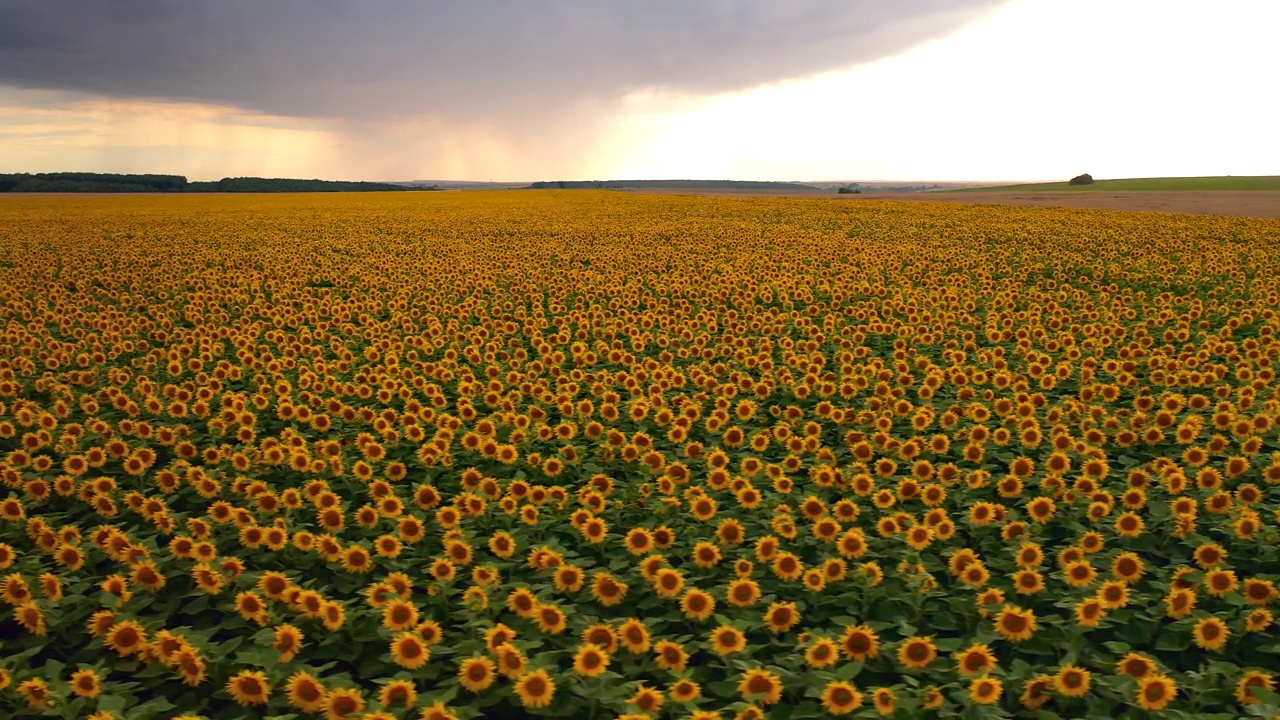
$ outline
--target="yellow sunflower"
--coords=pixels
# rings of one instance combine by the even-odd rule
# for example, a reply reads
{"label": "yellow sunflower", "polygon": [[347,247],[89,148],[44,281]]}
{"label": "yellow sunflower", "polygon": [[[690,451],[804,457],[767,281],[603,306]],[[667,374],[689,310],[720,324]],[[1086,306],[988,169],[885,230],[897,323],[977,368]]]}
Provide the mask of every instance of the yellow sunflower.
{"label": "yellow sunflower", "polygon": [[830,716],[841,716],[851,714],[863,705],[863,696],[852,683],[841,681],[831,681],[824,687],[822,695],[822,705]]}
{"label": "yellow sunflower", "polygon": [[745,672],[738,686],[738,690],[745,700],[753,700],[765,705],[777,704],[781,699],[784,687],[781,678],[775,673],[760,669],[750,669]]}
{"label": "yellow sunflower", "polygon": [[983,676],[975,679],[971,682],[969,690],[969,697],[975,704],[984,705],[993,704],[999,701],[1003,691],[1003,685],[1001,681],[995,678]]}
{"label": "yellow sunflower", "polygon": [[228,691],[237,703],[244,706],[264,705],[268,702],[272,689],[271,685],[265,673],[258,671],[242,670],[229,679],[226,686]]}
{"label": "yellow sunflower", "polygon": [[574,656],[573,662],[574,672],[579,675],[586,677],[596,677],[604,673],[610,665],[609,655],[599,646],[591,643],[585,643],[580,645]]}
{"label": "yellow sunflower", "polygon": [[550,705],[556,691],[556,684],[548,672],[542,669],[538,669],[524,674],[516,682],[515,689],[521,705],[527,708],[543,708]]}
{"label": "yellow sunflower", "polygon": [[900,664],[911,670],[923,669],[933,662],[937,655],[937,649],[930,637],[912,637],[904,640],[897,650],[897,658]]}
{"label": "yellow sunflower", "polygon": [[287,682],[287,692],[290,705],[304,712],[315,713],[324,708],[328,693],[323,684],[309,672],[301,671],[292,675]]}
{"label": "yellow sunflower", "polygon": [[459,666],[458,678],[461,685],[470,692],[479,693],[491,686],[495,680],[495,663],[485,656],[476,656],[464,659]]}

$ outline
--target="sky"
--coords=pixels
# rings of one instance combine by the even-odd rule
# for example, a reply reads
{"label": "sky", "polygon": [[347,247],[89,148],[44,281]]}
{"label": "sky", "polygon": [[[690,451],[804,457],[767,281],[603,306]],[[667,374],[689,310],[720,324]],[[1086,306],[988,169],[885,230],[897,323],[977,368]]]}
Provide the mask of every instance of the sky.
{"label": "sky", "polygon": [[965,181],[1062,180],[1087,171],[1096,178],[1280,173],[1280,97],[1268,89],[1280,70],[1272,36],[1280,21],[1277,0],[649,0],[489,0],[478,4],[431,0],[219,0],[0,0],[0,172],[96,171],[173,173],[197,180],[251,176],[370,180],[704,179]]}

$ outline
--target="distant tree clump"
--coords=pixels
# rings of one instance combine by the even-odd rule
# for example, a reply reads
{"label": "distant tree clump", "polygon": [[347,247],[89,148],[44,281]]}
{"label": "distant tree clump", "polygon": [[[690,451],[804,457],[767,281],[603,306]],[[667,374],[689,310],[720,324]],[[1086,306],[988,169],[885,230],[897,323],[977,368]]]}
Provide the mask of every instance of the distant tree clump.
{"label": "distant tree clump", "polygon": [[1090,174],[1087,173],[1076,176],[1069,181],[1069,185],[1075,186],[1080,185],[1089,185],[1093,184],[1094,180]]}
{"label": "distant tree clump", "polygon": [[314,179],[261,178],[256,177],[236,177],[210,182],[193,182],[188,185],[187,192],[219,192],[234,193],[238,192],[259,193],[286,192],[353,192],[376,191],[404,191],[420,189],[412,186],[370,182],[342,181],[326,181]]}
{"label": "distant tree clump", "polygon": [[211,182],[189,182],[185,176],[136,174],[68,173],[0,174],[0,192],[113,193],[252,192],[257,193],[280,192],[337,192],[438,190],[438,187],[424,188],[409,185],[369,182],[327,181],[312,179],[291,179],[247,177],[229,178]]}
{"label": "distant tree clump", "polygon": [[837,192],[840,194],[861,194],[862,192],[861,188],[844,187],[840,187]]}
{"label": "distant tree clump", "polygon": [[0,175],[0,192],[81,192],[104,193],[135,192],[184,192],[188,180],[182,176],[158,175],[133,175],[65,172],[32,174],[22,173]]}

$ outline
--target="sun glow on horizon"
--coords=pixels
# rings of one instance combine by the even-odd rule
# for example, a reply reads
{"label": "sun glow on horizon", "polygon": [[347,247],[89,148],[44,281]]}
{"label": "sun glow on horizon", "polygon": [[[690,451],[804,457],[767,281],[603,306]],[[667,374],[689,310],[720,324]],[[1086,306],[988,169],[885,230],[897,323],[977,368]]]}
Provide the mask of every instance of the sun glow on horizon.
{"label": "sun glow on horizon", "polygon": [[1280,173],[1280,143],[1270,141],[1277,100],[1258,84],[1260,68],[1280,69],[1271,46],[1271,29],[1280,25],[1280,4],[1235,2],[1216,5],[1211,17],[1200,3],[1179,2],[1084,0],[1068,4],[1016,0],[985,20],[894,57],[851,69],[710,98],[667,95],[658,90],[631,96],[628,132],[651,139],[636,149],[617,175],[630,177],[751,178],[766,179],[1061,180],[1083,171],[1102,178],[1204,175],[1264,175]]}

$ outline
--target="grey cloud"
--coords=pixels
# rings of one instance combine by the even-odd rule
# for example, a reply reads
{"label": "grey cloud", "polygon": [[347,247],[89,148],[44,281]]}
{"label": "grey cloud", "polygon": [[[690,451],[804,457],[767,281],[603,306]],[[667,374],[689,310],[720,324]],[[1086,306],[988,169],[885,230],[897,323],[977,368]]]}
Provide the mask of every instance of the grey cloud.
{"label": "grey cloud", "polygon": [[362,119],[417,113],[458,120],[481,118],[518,124],[527,118],[553,116],[576,101],[609,100],[630,90],[657,87],[699,93],[734,90],[876,60],[956,29],[996,7],[1002,0],[463,0],[454,3],[430,0],[0,0],[0,84],[95,93],[118,97],[171,99],[227,104],[272,114]]}

